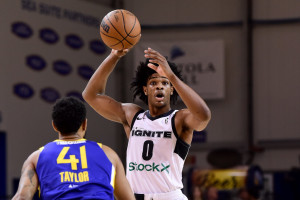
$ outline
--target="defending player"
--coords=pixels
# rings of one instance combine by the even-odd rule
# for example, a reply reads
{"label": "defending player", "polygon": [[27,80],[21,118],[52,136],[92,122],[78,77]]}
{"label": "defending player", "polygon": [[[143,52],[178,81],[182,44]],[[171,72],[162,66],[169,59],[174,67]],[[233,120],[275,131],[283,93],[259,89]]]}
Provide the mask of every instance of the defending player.
{"label": "defending player", "polygon": [[[119,51],[113,50],[94,73],[83,92],[83,97],[95,111],[109,120],[121,123],[129,140],[127,151],[127,158],[126,175],[137,199],[158,199],[175,200],[188,199],[180,192],[183,187],[182,180],[182,170],[193,136],[193,130],[201,131],[205,128],[210,120],[211,114],[209,109],[206,104],[200,96],[186,84],[180,80],[180,74],[177,70],[176,65],[167,61],[165,57],[155,50],[149,48],[145,51],[146,63],[142,63],[138,68],[136,75],[135,80],[132,84],[134,91],[134,97],[138,96],[142,100],[148,105],[148,110],[144,111],[140,106],[130,103],[121,103],[104,94],[108,77],[115,67],[121,57],[126,54],[128,50]],[[170,103],[175,103],[178,93],[187,108],[179,110],[172,110]]]}
{"label": "defending player", "polygon": [[66,200],[80,199],[84,200],[91,199],[101,199],[114,200],[114,194],[117,199],[130,200],[135,199],[132,190],[127,181],[122,163],[116,153],[110,147],[95,142],[84,139],[87,126],[86,109],[83,103],[79,100],[73,97],[66,97],[57,101],[53,108],[52,117],[52,122],[53,128],[59,133],[59,139],[49,143],[44,146],[30,155],[23,165],[21,177],[18,190],[13,199],[26,199],[31,200],[39,187],[41,199],[48,200],[62,199]]}

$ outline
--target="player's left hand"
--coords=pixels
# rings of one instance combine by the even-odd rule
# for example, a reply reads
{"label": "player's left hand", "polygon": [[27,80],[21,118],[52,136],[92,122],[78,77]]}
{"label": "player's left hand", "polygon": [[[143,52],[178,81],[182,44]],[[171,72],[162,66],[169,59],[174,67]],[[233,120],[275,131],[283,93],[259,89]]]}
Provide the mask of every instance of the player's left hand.
{"label": "player's left hand", "polygon": [[147,58],[148,58],[150,63],[149,62],[148,67],[156,71],[159,75],[167,77],[167,78],[171,76],[173,73],[165,57],[163,56],[158,52],[150,48],[149,48],[144,51],[146,59]]}

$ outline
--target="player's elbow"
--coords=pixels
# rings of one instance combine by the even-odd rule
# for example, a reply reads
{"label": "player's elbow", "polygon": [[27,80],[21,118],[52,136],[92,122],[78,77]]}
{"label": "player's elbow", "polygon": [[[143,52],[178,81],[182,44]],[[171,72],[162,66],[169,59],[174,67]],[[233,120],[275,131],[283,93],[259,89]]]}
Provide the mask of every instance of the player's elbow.
{"label": "player's elbow", "polygon": [[195,128],[196,131],[200,131],[204,130],[207,126],[211,119],[211,111],[208,109],[203,112],[200,113],[202,114],[199,114],[197,118],[198,122],[198,127]]}
{"label": "player's elbow", "polygon": [[85,88],[82,93],[82,96],[84,100],[88,103],[92,102],[95,99],[100,95],[100,96],[105,94],[104,93],[103,91],[97,91],[97,92],[92,90],[88,88]]}
{"label": "player's elbow", "polygon": [[211,112],[209,108],[207,107],[205,108],[203,108],[197,112],[196,113],[194,116],[202,123],[208,123],[210,121],[211,117]]}
{"label": "player's elbow", "polygon": [[96,96],[96,94],[91,94],[93,93],[89,92],[85,89],[82,93],[82,96],[84,100],[88,103],[90,103]]}
{"label": "player's elbow", "polygon": [[206,109],[205,110],[203,116],[204,121],[206,121],[208,123],[211,119],[211,112],[209,108],[208,108]]}
{"label": "player's elbow", "polygon": [[207,126],[211,119],[211,111],[208,109],[205,113],[203,117],[203,121],[204,127],[205,129],[206,127]]}
{"label": "player's elbow", "polygon": [[85,89],[82,93],[82,96],[85,101],[88,102],[89,98],[89,95]]}

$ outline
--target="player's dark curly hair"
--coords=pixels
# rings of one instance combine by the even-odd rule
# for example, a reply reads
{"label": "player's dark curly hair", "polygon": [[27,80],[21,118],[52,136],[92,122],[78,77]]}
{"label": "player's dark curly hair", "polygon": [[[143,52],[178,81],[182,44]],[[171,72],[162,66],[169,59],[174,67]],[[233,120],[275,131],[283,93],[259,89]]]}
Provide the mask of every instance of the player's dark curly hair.
{"label": "player's dark curly hair", "polygon": [[52,115],[52,119],[54,124],[60,133],[64,135],[70,135],[76,133],[85,119],[86,119],[86,110],[85,106],[82,101],[77,98],[73,97],[65,97],[58,100],[57,101],[53,107]]}
{"label": "player's dark curly hair", "polygon": [[[147,58],[145,62],[140,62],[140,64],[137,68],[135,75],[131,84],[131,88],[133,91],[133,99],[135,99],[137,97],[143,101],[144,103],[148,105],[148,99],[146,95],[144,94],[143,87],[147,85],[148,78],[154,73],[156,73],[156,71],[148,67],[149,59],[148,60]],[[169,61],[168,62],[168,63],[170,67],[176,76],[181,80],[183,80],[182,78],[181,71],[177,68],[176,64]],[[178,94],[176,90],[174,88],[173,94],[170,98],[172,104],[175,104],[177,100],[178,96]]]}

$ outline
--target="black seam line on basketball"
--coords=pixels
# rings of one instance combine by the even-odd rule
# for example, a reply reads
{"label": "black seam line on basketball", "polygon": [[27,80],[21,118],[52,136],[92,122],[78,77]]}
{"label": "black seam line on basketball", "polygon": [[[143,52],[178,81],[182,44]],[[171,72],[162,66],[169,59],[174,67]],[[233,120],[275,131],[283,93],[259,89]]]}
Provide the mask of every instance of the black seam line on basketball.
{"label": "black seam line on basketball", "polygon": [[132,28],[129,33],[127,33],[126,26],[126,22],[124,18],[124,14],[123,14],[122,10],[120,10],[121,12],[122,17],[123,21],[123,26],[125,27],[123,27],[126,34],[126,37],[122,37],[125,39],[123,40],[121,41],[123,42],[125,40],[131,45],[134,45],[126,39],[132,31],[135,26],[136,22],[136,16],[135,19],[134,23],[132,27]]}
{"label": "black seam line on basketball", "polygon": [[120,42],[124,41],[122,40],[121,40],[115,37],[113,37],[109,35],[108,35],[104,32],[100,30],[101,33],[107,37],[115,39]]}
{"label": "black seam line on basketball", "polygon": [[131,45],[132,47],[133,45],[133,44],[127,40],[125,39],[129,36],[127,35],[126,37],[121,40],[118,40],[120,41],[112,46],[114,46],[120,43],[122,43],[123,47],[124,47],[123,41],[125,41]]}
{"label": "black seam line on basketball", "polygon": [[100,31],[102,34],[110,38],[116,39],[118,42],[115,44],[108,46],[111,47],[112,47],[117,45],[121,43],[124,49],[124,45],[123,42],[124,40],[128,42],[129,44],[133,46],[133,44],[132,44],[124,38],[121,40],[119,40],[119,39],[108,35],[101,31]]}
{"label": "black seam line on basketball", "polygon": [[[124,20],[124,16],[122,10],[121,12],[123,20],[124,24],[123,22],[124,26],[124,28],[126,35],[127,33],[126,39],[127,37],[134,38],[139,36],[141,32],[134,36],[130,36],[130,35],[134,28],[136,24],[137,19],[135,16],[135,20],[133,25],[132,28],[128,34],[127,31],[125,27],[126,27],[125,22],[127,21]],[[126,41],[128,42],[127,39]]]}
{"label": "black seam line on basketball", "polygon": [[128,35],[124,38],[124,37],[114,26],[107,16],[106,17],[107,19],[112,26],[116,31],[116,32],[124,39],[120,41],[119,39],[119,42],[115,44],[110,46],[111,47],[118,45],[120,43],[122,43],[122,47],[124,48],[124,43],[123,45],[122,41],[126,40],[129,44],[133,46],[134,45],[127,40],[126,39],[126,38]]}
{"label": "black seam line on basketball", "polygon": [[125,33],[128,35],[126,36],[130,35],[130,34],[133,30],[136,24],[136,16],[135,19],[134,23],[132,27],[132,28],[129,33],[127,33],[126,26],[126,22],[124,18],[123,12],[121,11],[122,16],[123,20],[124,24],[123,22]]}
{"label": "black seam line on basketball", "polygon": [[119,42],[116,44],[108,46],[111,48],[119,44],[122,44],[122,49],[124,49],[124,44],[121,42]]}
{"label": "black seam line on basketball", "polygon": [[133,38],[137,37],[142,33],[140,33],[134,36],[128,35],[128,37]]}
{"label": "black seam line on basketball", "polygon": [[112,26],[121,37],[124,38],[124,37],[115,27],[107,16],[106,17],[107,19]]}
{"label": "black seam line on basketball", "polygon": [[108,35],[102,31],[100,29],[100,31],[103,35],[107,37],[112,38],[118,41],[118,43],[111,45],[108,47],[112,47],[117,45],[121,43],[123,48],[124,48],[124,44],[121,42],[124,40],[119,40],[119,39]]}
{"label": "black seam line on basketball", "polygon": [[126,24],[122,10],[120,10],[121,12],[122,17],[123,21],[123,26],[125,27],[123,27],[126,34],[128,35],[127,31],[126,30],[126,26],[125,22]]}
{"label": "black seam line on basketball", "polygon": [[[124,47],[123,41],[126,41],[128,43],[132,46],[133,46],[133,44],[127,40],[125,39],[129,36],[128,35],[125,37],[122,38],[124,39],[120,40],[118,38],[118,43],[117,43],[113,45],[109,46],[111,47],[119,44],[120,43],[122,43],[123,47]],[[115,37],[110,37],[113,38]]]}

